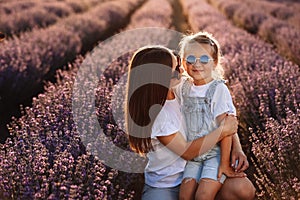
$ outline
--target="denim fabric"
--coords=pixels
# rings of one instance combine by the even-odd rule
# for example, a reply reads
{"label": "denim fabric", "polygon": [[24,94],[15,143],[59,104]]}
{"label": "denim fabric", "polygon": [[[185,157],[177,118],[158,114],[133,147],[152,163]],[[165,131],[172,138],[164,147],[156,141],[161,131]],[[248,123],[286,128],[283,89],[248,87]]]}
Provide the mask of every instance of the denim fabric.
{"label": "denim fabric", "polygon": [[220,154],[217,155],[209,158],[203,161],[188,161],[183,175],[183,179],[188,178],[192,178],[196,180],[198,182],[203,178],[207,178],[218,181],[217,180],[217,178],[218,168],[220,164]]}
{"label": "denim fabric", "polygon": [[143,190],[142,196],[142,200],[175,200],[179,199],[179,191],[180,185],[174,187],[164,188],[160,188],[152,187],[146,184],[145,183]]}
{"label": "denim fabric", "polygon": [[[208,89],[206,92],[205,97],[193,97],[189,96],[190,90],[193,83],[187,79],[183,84],[182,90],[183,104],[182,111],[186,121],[187,133],[187,140],[190,141],[206,135],[212,131],[217,128],[217,126],[214,120],[213,115],[211,112],[211,102],[216,88],[218,84],[223,83],[223,81],[215,80],[210,84]],[[216,156],[220,151],[219,146],[215,145],[213,149],[194,159],[194,161],[202,161],[209,158]]]}

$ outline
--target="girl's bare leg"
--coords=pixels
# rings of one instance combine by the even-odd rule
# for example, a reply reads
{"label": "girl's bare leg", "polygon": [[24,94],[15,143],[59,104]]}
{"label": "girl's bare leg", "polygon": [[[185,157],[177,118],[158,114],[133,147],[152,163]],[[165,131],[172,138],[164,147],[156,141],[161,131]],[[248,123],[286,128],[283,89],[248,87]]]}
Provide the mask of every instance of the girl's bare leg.
{"label": "girl's bare leg", "polygon": [[204,178],[200,180],[196,193],[195,199],[198,200],[214,200],[216,195],[222,186],[223,185],[219,182],[218,181],[206,178]]}
{"label": "girl's bare leg", "polygon": [[191,178],[185,178],[182,182],[180,187],[179,198],[181,200],[194,200],[195,194],[198,184],[195,179]]}

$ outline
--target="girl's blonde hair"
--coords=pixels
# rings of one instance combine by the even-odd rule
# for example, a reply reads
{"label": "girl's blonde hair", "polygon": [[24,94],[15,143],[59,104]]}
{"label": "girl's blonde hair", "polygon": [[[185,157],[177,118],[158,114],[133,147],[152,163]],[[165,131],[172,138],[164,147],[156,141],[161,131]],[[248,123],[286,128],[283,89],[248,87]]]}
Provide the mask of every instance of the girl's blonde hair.
{"label": "girl's blonde hair", "polygon": [[221,49],[219,43],[210,33],[206,32],[197,32],[199,33],[188,35],[184,35],[179,44],[179,49],[180,47],[179,53],[182,59],[184,59],[184,53],[187,46],[187,45],[195,42],[201,44],[209,44],[212,48],[213,52],[212,56],[214,60],[216,66],[212,73],[212,75],[213,79],[217,80],[224,79],[224,70],[222,65],[221,64],[222,55],[221,54]]}

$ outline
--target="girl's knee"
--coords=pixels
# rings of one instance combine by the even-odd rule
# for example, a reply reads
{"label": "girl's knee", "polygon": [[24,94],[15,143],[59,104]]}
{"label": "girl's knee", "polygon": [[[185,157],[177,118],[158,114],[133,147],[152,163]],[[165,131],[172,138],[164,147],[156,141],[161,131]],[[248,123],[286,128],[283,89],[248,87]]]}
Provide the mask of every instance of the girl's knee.
{"label": "girl's knee", "polygon": [[179,195],[179,200],[189,200],[191,199],[187,196]]}
{"label": "girl's knee", "polygon": [[216,194],[210,190],[203,188],[204,189],[200,191],[198,190],[195,196],[195,200],[214,200]]}
{"label": "girl's knee", "polygon": [[194,199],[194,195],[196,190],[197,184],[196,180],[192,178],[185,178],[182,182],[180,189],[179,195],[179,199],[182,200],[187,200]]}
{"label": "girl's knee", "polygon": [[216,188],[210,187],[202,187],[200,186],[197,191],[195,195],[195,200],[214,200],[217,192]]}
{"label": "girl's knee", "polygon": [[194,194],[187,193],[183,192],[180,192],[179,195],[179,200],[189,200],[194,199],[193,196]]}

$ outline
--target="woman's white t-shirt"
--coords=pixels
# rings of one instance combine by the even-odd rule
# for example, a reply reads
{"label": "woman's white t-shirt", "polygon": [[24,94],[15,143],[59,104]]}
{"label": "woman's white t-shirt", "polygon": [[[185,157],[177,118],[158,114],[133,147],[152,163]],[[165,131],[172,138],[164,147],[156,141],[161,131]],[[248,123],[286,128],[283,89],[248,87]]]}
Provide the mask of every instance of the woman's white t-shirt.
{"label": "woman's white t-shirt", "polygon": [[180,106],[177,100],[173,99],[174,100],[167,100],[155,120],[152,129],[151,137],[152,139],[152,144],[155,149],[147,154],[148,161],[147,165],[145,169],[145,183],[153,187],[158,187],[163,188],[170,187],[174,187],[180,184],[182,180],[182,177],[186,161],[159,142],[156,136],[167,136],[178,132],[182,133],[184,138],[186,138],[184,131],[184,121],[181,114],[180,110]]}

